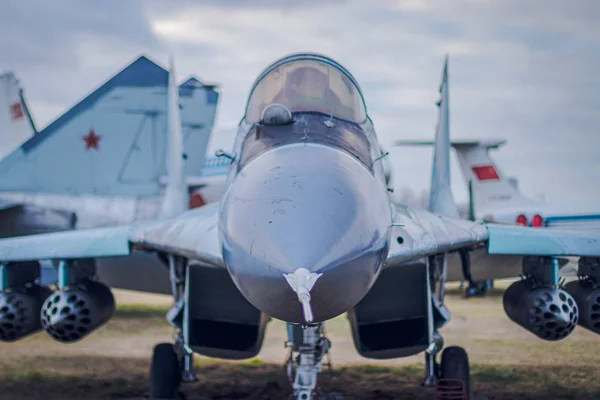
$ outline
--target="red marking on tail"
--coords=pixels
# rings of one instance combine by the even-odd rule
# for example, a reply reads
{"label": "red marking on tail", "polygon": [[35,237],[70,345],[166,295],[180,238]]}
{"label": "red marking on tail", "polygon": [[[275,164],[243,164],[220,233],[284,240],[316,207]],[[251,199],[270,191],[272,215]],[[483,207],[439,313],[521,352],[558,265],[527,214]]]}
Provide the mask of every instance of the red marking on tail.
{"label": "red marking on tail", "polygon": [[22,109],[21,103],[15,103],[10,106],[11,117],[12,121],[15,121],[23,118],[24,116],[23,107]]}
{"label": "red marking on tail", "polygon": [[472,170],[477,177],[477,179],[481,181],[486,180],[498,180],[500,179],[498,174],[493,165],[486,165],[484,166],[474,166],[473,165]]}
{"label": "red marking on tail", "polygon": [[206,203],[204,199],[201,195],[200,193],[196,192],[190,197],[189,206],[190,209],[197,208],[205,205]]}

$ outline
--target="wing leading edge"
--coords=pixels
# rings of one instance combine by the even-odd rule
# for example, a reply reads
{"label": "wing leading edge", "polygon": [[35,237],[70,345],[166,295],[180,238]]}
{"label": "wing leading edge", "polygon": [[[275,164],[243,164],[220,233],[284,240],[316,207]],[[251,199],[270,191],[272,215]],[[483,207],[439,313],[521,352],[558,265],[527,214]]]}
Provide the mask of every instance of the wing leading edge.
{"label": "wing leading edge", "polygon": [[531,228],[474,222],[434,215],[426,211],[417,211],[395,204],[392,228],[392,243],[385,266],[398,265],[416,258],[447,252],[463,248],[472,248],[486,246],[488,254],[497,255],[536,256],[567,256],[596,257],[600,256],[600,234]]}
{"label": "wing leading edge", "polygon": [[70,259],[127,256],[133,251],[160,251],[182,256],[217,267],[224,266],[220,253],[217,226],[218,204],[212,204],[185,213],[175,218],[118,227],[89,229],[4,239],[0,240],[0,263],[50,259]]}
{"label": "wing leading edge", "polygon": [[595,257],[600,256],[600,235],[595,233],[532,228],[494,224],[487,224],[489,236],[488,243],[488,253],[502,255],[561,256],[584,256]]}
{"label": "wing leading edge", "polygon": [[[112,257],[129,255],[133,251],[159,251],[182,256],[215,267],[224,267],[218,236],[218,204],[214,203],[185,213],[175,218],[121,227],[90,229],[4,239],[0,239],[0,263],[47,259],[66,259]],[[486,247],[489,254],[507,255],[600,257],[600,234],[584,233],[487,224],[434,215],[426,211],[416,211],[400,205],[394,205],[391,246],[385,266],[398,265],[417,258],[465,248]]]}
{"label": "wing leading edge", "polygon": [[131,227],[125,226],[121,227],[102,228],[70,231],[19,237],[0,240],[0,262],[12,262],[48,259],[66,259],[89,258],[130,255],[130,247],[128,239]]}

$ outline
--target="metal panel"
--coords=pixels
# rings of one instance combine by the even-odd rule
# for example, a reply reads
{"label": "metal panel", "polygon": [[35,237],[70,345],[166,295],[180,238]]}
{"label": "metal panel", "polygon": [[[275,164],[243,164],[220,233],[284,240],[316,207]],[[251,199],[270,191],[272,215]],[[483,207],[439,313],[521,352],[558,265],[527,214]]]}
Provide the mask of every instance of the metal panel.
{"label": "metal panel", "polygon": [[494,254],[528,255],[535,256],[600,256],[600,234],[584,232],[577,232],[557,231],[549,229],[530,228],[513,226],[505,226],[492,224],[488,224],[487,227],[489,233],[488,252]]}
{"label": "metal panel", "polygon": [[433,327],[431,297],[427,268],[427,264],[419,262],[414,264],[391,268],[384,270],[370,291],[349,313],[349,318],[355,346],[358,352],[363,356],[368,358],[385,359],[414,355],[426,349],[430,342]]}

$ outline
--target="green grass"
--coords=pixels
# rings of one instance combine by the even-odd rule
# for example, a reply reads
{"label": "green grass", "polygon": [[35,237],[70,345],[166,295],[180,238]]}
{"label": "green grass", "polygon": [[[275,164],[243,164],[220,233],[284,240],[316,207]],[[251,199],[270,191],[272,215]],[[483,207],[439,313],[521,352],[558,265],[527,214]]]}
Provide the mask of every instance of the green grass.
{"label": "green grass", "polygon": [[390,374],[412,376],[423,374],[424,368],[422,365],[417,364],[398,366],[391,366],[368,364],[362,364],[360,365],[342,366],[336,369],[342,372],[348,372],[357,374],[374,375],[385,375]]}
{"label": "green grass", "polygon": [[160,318],[164,320],[169,309],[168,307],[157,305],[133,304],[124,304],[122,305],[118,305],[113,318],[122,319],[155,319]]}
{"label": "green grass", "polygon": [[250,360],[239,364],[239,367],[244,370],[253,369],[259,368],[264,366],[265,362],[259,358],[254,358]]}

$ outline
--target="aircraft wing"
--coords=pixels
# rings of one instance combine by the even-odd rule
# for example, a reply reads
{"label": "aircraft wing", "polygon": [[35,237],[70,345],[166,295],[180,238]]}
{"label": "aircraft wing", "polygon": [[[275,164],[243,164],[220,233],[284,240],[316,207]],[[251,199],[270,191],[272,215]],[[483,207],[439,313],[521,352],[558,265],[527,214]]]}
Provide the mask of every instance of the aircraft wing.
{"label": "aircraft wing", "polygon": [[178,255],[217,267],[225,267],[221,254],[218,235],[218,203],[213,203],[187,212],[173,219],[158,221],[137,227],[131,232],[129,240],[135,250],[156,250]]}
{"label": "aircraft wing", "polygon": [[106,228],[88,229],[18,237],[0,240],[0,262],[11,262],[47,259],[62,259],[91,258],[111,256],[122,256],[131,254],[128,239],[129,227],[112,227]]}
{"label": "aircraft wing", "polygon": [[393,205],[392,239],[389,253],[386,262],[386,267],[404,263],[413,259],[467,247],[479,246],[488,239],[488,233],[485,225],[465,220],[439,216],[423,210],[414,210],[401,205]]}
{"label": "aircraft wing", "polygon": [[385,266],[394,266],[416,258],[464,248],[486,247],[488,254],[528,256],[569,256],[600,257],[600,234],[542,229],[475,222],[434,215],[426,211],[413,210],[396,204],[393,211],[392,242]]}
{"label": "aircraft wing", "polygon": [[125,256],[136,250],[151,251],[161,251],[186,257],[217,267],[224,265],[218,243],[217,219],[218,215],[218,204],[211,204],[185,213],[175,218],[117,227],[88,229],[4,239],[0,240],[0,262],[11,262],[46,259],[68,259]]}
{"label": "aircraft wing", "polygon": [[[487,148],[491,148],[495,149],[506,144],[506,140],[502,139],[489,139],[485,140],[452,140],[450,143],[451,146],[455,148],[468,147],[473,147],[477,146]],[[431,146],[435,145],[435,141],[409,140],[396,140],[393,142],[394,146]]]}
{"label": "aircraft wing", "polygon": [[[0,262],[10,262],[45,259],[64,259],[109,257],[129,255],[133,251],[160,251],[185,257],[214,267],[223,267],[218,235],[218,204],[215,203],[186,212],[179,217],[120,227],[79,230],[5,239],[0,240]],[[600,257],[600,234],[595,234],[487,224],[440,216],[424,211],[414,210],[395,204],[392,231],[393,239],[385,266],[398,265],[413,259],[464,248],[486,247],[490,254],[509,255],[586,256]]]}
{"label": "aircraft wing", "polygon": [[559,256],[584,256],[595,257],[600,256],[600,235],[596,233],[530,228],[508,225],[486,224],[489,236],[487,245],[489,254],[512,255],[521,255],[542,256],[546,255]]}

